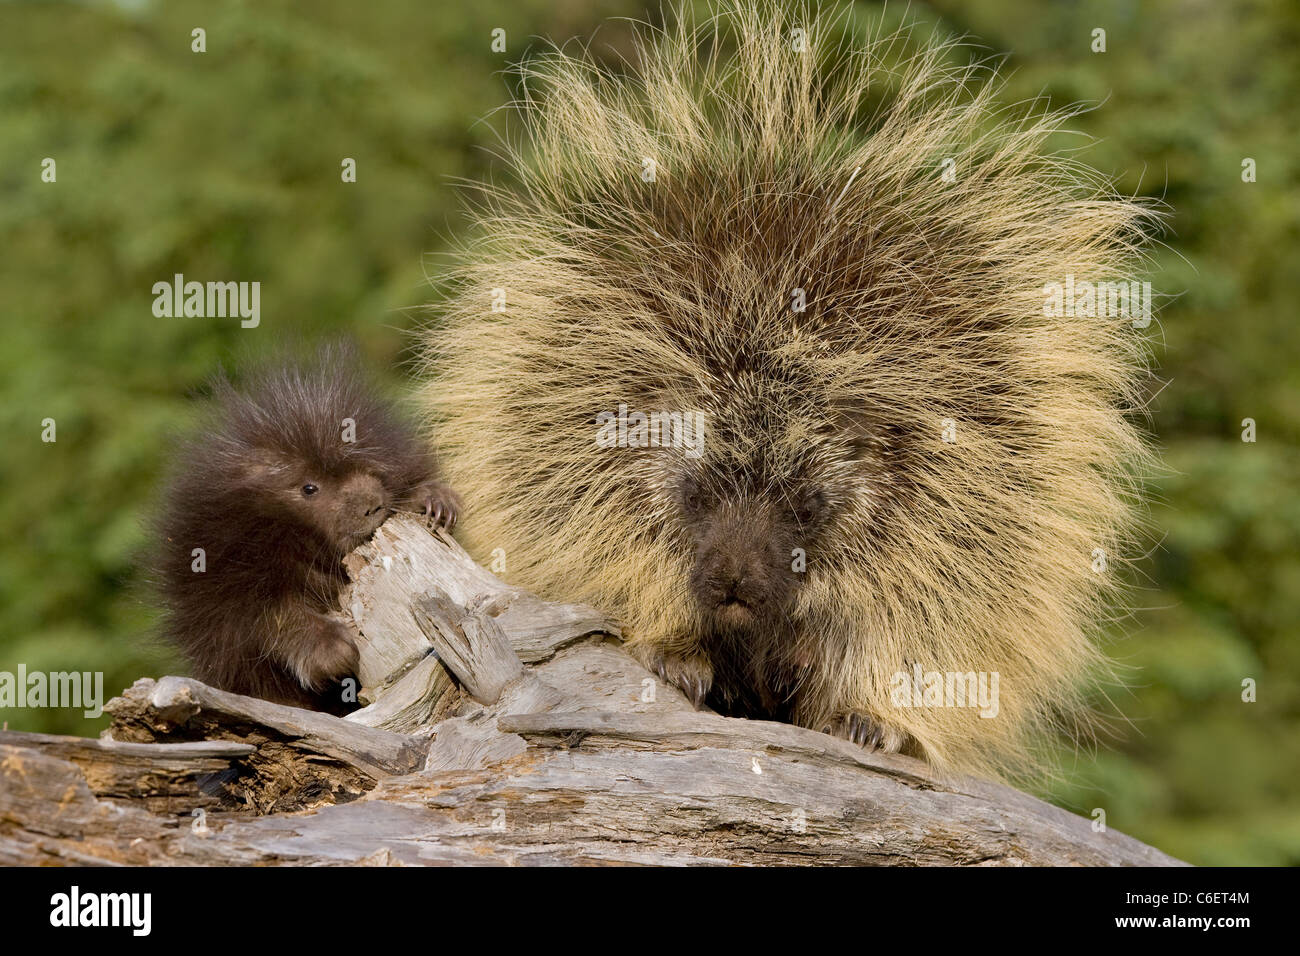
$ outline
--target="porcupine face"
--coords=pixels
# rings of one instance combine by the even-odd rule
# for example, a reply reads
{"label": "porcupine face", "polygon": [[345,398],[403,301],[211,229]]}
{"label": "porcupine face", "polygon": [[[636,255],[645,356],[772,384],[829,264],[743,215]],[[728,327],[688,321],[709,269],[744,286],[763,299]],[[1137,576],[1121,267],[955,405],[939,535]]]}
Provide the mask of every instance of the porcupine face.
{"label": "porcupine face", "polygon": [[388,515],[391,508],[390,496],[380,478],[366,470],[332,472],[318,463],[281,459],[277,461],[270,453],[263,462],[264,469],[256,478],[259,495],[264,507],[278,512],[278,517],[304,529],[338,552],[350,551],[371,535]]}
{"label": "porcupine face", "polygon": [[826,499],[817,489],[796,493],[794,503],[720,484],[715,475],[708,479],[686,478],[679,489],[681,514],[691,531],[694,555],[690,579],[691,590],[703,614],[724,630],[745,630],[776,623],[787,607],[799,580],[790,554],[805,543],[824,513]]}
{"label": "porcupine face", "polygon": [[[817,407],[798,407],[808,400],[804,391],[783,389],[785,394],[774,397],[768,388],[763,396],[746,396],[741,388],[741,402],[712,412],[709,450],[697,464],[684,466],[673,483],[676,507],[693,553],[688,581],[699,611],[714,627],[731,632],[779,629],[788,618],[790,605],[823,543],[852,508],[869,508],[877,497],[872,486],[881,466],[878,446],[858,422]],[[772,409],[788,409],[780,421],[773,421]]]}
{"label": "porcupine face", "polygon": [[419,455],[371,396],[357,370],[355,357],[348,350],[328,347],[303,367],[291,363],[256,371],[246,389],[240,392],[224,380],[217,386],[220,426],[213,440],[216,455],[202,455],[213,464],[212,484],[291,537],[299,530],[324,549],[345,554],[370,536],[390,513],[402,476]]}

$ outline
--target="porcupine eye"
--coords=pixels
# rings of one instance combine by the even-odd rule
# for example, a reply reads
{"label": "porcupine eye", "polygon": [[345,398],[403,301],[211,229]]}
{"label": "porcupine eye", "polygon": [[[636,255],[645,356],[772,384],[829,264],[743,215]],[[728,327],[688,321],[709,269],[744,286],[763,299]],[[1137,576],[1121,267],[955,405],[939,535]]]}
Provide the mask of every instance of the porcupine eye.
{"label": "porcupine eye", "polygon": [[701,510],[703,503],[702,495],[698,485],[694,480],[688,478],[683,484],[681,493],[684,510],[689,514],[696,514]]}
{"label": "porcupine eye", "polygon": [[826,497],[822,491],[818,490],[804,496],[799,502],[795,510],[795,516],[799,523],[805,527],[814,523],[821,517],[826,505]]}
{"label": "porcupine eye", "polygon": [[310,497],[316,494],[319,490],[318,486],[314,484],[309,483],[304,485],[303,484],[301,491],[304,497]]}

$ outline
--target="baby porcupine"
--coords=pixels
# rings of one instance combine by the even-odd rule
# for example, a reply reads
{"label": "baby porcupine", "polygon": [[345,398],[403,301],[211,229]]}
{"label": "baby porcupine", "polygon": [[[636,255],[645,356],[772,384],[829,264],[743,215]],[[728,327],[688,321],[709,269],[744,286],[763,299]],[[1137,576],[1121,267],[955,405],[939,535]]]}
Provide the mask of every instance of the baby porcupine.
{"label": "baby porcupine", "polygon": [[[684,18],[641,34],[629,71],[605,71],[584,53],[555,50],[521,66],[521,135],[506,150],[512,184],[481,187],[475,234],[461,252],[456,285],[427,341],[425,405],[451,478],[474,515],[461,539],[479,557],[501,548],[511,581],[554,599],[590,602],[622,617],[631,652],[694,699],[731,714],[779,719],[929,759],[937,768],[1011,776],[1034,769],[1043,731],[1086,727],[1085,689],[1108,669],[1097,643],[1138,514],[1140,481],[1153,459],[1131,415],[1142,408],[1147,349],[1130,316],[1045,309],[1045,284],[1128,280],[1160,219],[1149,205],[1118,197],[1099,176],[1045,145],[1069,114],[998,108],[991,70],[950,64],[961,50],[901,32],[849,50],[807,9],[735,0],[700,30]],[[994,702],[957,699],[982,676]],[[619,412],[627,413],[613,444],[597,438]]]}
{"label": "baby porcupine", "polygon": [[339,713],[347,710],[338,683],[355,672],[358,654],[350,628],[330,617],[347,576],[340,559],[369,536],[396,509],[416,511],[452,526],[459,502],[448,486],[437,480],[428,450],[367,384],[349,347],[329,346],[305,364],[277,360],[251,371],[239,389],[218,376],[207,421],[179,452],[158,520],[154,573],[165,607],[164,635],[190,658],[196,678],[217,687],[278,702]]}

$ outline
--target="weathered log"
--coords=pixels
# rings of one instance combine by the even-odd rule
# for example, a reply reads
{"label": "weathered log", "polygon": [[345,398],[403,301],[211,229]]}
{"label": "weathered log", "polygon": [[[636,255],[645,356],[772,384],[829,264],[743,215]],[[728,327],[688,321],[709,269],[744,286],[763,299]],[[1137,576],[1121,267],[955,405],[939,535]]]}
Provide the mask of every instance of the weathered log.
{"label": "weathered log", "polygon": [[257,748],[250,743],[218,740],[160,744],[123,742],[110,739],[94,739],[15,732],[3,734],[5,744],[14,748],[34,749],[75,764],[93,793],[102,798],[141,806],[154,813],[187,813],[197,808],[219,808],[223,802],[212,786],[212,781],[237,772],[239,761],[254,754]]}
{"label": "weathered log", "polygon": [[[359,560],[348,604],[370,647],[362,652],[369,706],[346,720],[265,703],[178,678],[141,682],[110,704],[116,741],[221,740],[215,751],[123,750],[128,745],[0,733],[0,862],[395,864],[549,864],[553,863],[1170,865],[1179,862],[1131,838],[1006,787],[978,780],[941,778],[919,760],[865,751],[842,740],[794,726],[696,712],[675,688],[660,683],[620,648],[610,624],[590,609],[553,606],[495,580],[443,535],[431,535],[412,519],[389,521]],[[172,767],[168,797],[193,793],[191,807],[149,804],[149,787],[130,783],[155,762]],[[422,709],[437,719],[403,734],[369,724],[408,723]],[[221,787],[192,787],[217,760],[225,763]],[[429,549],[449,565],[430,576]],[[190,813],[217,806],[197,822]],[[121,756],[119,770],[101,768]]]}

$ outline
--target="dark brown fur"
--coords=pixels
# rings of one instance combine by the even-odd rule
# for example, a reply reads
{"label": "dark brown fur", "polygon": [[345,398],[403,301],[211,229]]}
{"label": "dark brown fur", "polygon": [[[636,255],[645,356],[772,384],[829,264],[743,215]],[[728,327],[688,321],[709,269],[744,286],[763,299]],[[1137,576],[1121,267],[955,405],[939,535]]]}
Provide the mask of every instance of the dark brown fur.
{"label": "dark brown fur", "polygon": [[[394,509],[421,511],[438,521],[453,525],[459,504],[448,487],[435,479],[434,462],[419,440],[367,386],[348,349],[325,348],[306,367],[284,362],[254,371],[238,391],[222,376],[214,384],[214,407],[206,424],[180,449],[158,522],[154,572],[166,609],[164,635],[190,658],[196,678],[219,688],[287,704],[337,712],[348,710],[338,682],[356,672],[357,652],[351,630],[331,617],[346,575],[340,559],[369,536]],[[194,571],[194,550],[204,550],[206,571]],[[353,441],[344,441],[345,418],[355,422]]]}

